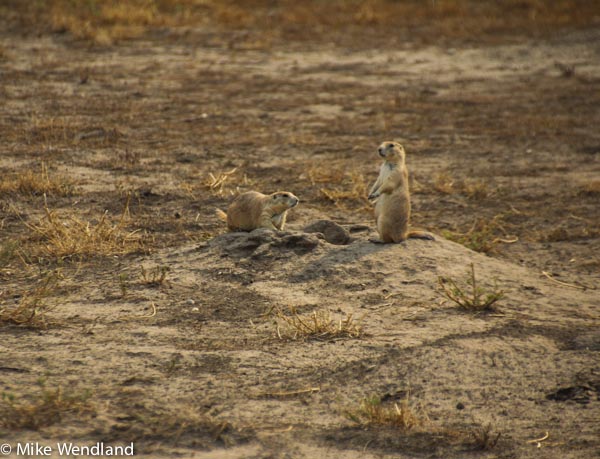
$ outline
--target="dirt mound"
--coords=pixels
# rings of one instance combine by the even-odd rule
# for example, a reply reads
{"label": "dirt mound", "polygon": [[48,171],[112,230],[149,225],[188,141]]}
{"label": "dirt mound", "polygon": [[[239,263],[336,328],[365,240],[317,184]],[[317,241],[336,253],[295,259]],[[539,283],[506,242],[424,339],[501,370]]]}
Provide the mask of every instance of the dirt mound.
{"label": "dirt mound", "polygon": [[318,246],[319,242],[318,237],[311,234],[297,234],[289,232],[274,231],[267,229],[258,229],[251,232],[237,232],[229,233],[216,237],[207,244],[209,247],[217,249],[229,255],[242,257],[245,256],[251,256],[254,258],[264,257],[264,258],[294,254],[298,255],[309,252]]}
{"label": "dirt mound", "polygon": [[[227,296],[240,289],[247,291],[238,299],[258,297],[270,308],[256,304],[251,322],[221,329],[220,340],[232,343],[244,336],[245,350],[227,346],[229,355],[242,367],[246,378],[231,396],[225,411],[242,423],[271,423],[275,411],[291,409],[280,428],[292,428],[286,440],[304,454],[325,457],[332,438],[370,438],[369,449],[378,454],[398,450],[393,435],[380,432],[375,436],[352,434],[352,424],[344,420],[344,412],[365,397],[379,395],[388,404],[385,394],[410,392],[410,397],[426,409],[432,424],[404,437],[402,450],[423,451],[423,444],[443,437],[444,449],[475,447],[470,440],[453,438],[451,433],[474,425],[492,425],[494,432],[502,432],[502,449],[525,456],[530,447],[526,441],[549,429],[547,419],[554,417],[580,429],[580,439],[594,437],[590,419],[573,405],[560,406],[555,399],[596,404],[589,385],[576,386],[576,390],[556,389],[555,381],[572,381],[574,373],[589,371],[595,364],[590,353],[581,352],[575,359],[565,346],[577,336],[592,333],[596,291],[566,288],[535,272],[504,261],[478,254],[438,236],[436,241],[409,240],[401,244],[372,244],[364,233],[345,245],[335,245],[303,232],[278,232],[259,230],[249,233],[227,233],[195,248],[168,255],[168,262],[181,287],[199,281],[194,272],[219,273],[210,279],[211,288]],[[313,340],[309,334],[292,341],[277,338],[284,317],[316,318],[319,311],[328,311],[335,322],[354,317],[364,333],[357,339]],[[453,279],[469,298],[470,265],[474,266],[477,285],[483,292],[502,291],[504,296],[492,312],[468,311],[451,302],[440,287],[439,278]],[[315,422],[330,433],[312,438],[314,451],[297,442]],[[290,394],[254,399],[253,394]],[[347,446],[354,449],[356,441],[349,441]],[[256,348],[257,340],[268,343]],[[275,307],[280,315],[270,314]],[[575,314],[572,305],[579,304]]]}

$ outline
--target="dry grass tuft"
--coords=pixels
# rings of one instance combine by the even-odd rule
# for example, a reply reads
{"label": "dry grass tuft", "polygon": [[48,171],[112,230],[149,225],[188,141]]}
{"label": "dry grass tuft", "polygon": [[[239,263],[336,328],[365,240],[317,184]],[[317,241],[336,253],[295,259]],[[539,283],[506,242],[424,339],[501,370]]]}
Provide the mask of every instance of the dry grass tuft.
{"label": "dry grass tuft", "polygon": [[471,430],[469,434],[476,448],[482,450],[489,450],[494,448],[497,444],[501,436],[501,432],[494,432],[491,423],[476,427]]}
{"label": "dry grass tuft", "polygon": [[72,144],[76,132],[79,127],[77,123],[70,118],[66,117],[53,117],[39,116],[36,114],[32,114],[29,119],[29,128],[23,137],[26,142],[32,145],[39,145],[46,151],[52,151],[57,145],[64,146]]}
{"label": "dry grass tuft", "polygon": [[65,394],[61,387],[54,389],[46,389],[41,382],[42,392],[29,400],[17,400],[15,396],[4,392],[0,401],[0,427],[12,430],[20,430],[25,429],[36,430],[61,422],[66,415],[73,414],[79,417],[83,415],[91,415],[95,414],[95,408],[90,402],[91,392],[87,390],[80,392],[69,391],[69,395]]}
{"label": "dry grass tuft", "polygon": [[74,184],[67,178],[63,176],[50,177],[46,164],[42,162],[39,173],[29,169],[18,173],[5,175],[0,180],[0,194],[13,193],[18,193],[24,195],[40,196],[45,194],[59,196],[67,196],[72,194],[74,190]]}
{"label": "dry grass tuft", "polygon": [[91,41],[101,45],[109,45],[121,40],[135,38],[143,34],[148,26],[156,27],[166,25],[166,20],[160,13],[157,2],[150,0],[130,0],[121,2],[114,0],[103,1],[93,0],[81,1],[53,0],[49,13],[51,26],[56,31],[67,31],[77,38]]}
{"label": "dry grass tuft", "polygon": [[18,255],[19,247],[19,242],[17,241],[8,240],[0,244],[0,272],[8,267],[12,262]]}
{"label": "dry grass tuft", "polygon": [[321,166],[322,165],[314,164],[309,167],[307,174],[308,178],[313,186],[317,184],[324,183],[338,183],[344,180],[345,174],[342,168],[334,169],[326,169]]}
{"label": "dry grass tuft", "polygon": [[326,186],[319,189],[321,195],[340,209],[345,209],[350,206],[355,207],[361,207],[366,210],[370,210],[371,206],[367,198],[368,192],[368,185],[363,174],[356,170],[345,173],[339,170],[320,170],[313,167],[308,171],[308,177],[313,185],[319,183],[338,184],[335,186]]}
{"label": "dry grass tuft", "polygon": [[117,151],[115,157],[116,167],[128,170],[136,167],[140,165],[141,157],[142,157],[141,152],[133,150],[127,149]]}
{"label": "dry grass tuft", "polygon": [[229,171],[216,173],[218,174],[209,173],[203,184],[210,192],[216,195],[221,196],[227,189],[226,185],[238,170],[237,166]]}
{"label": "dry grass tuft", "polygon": [[478,286],[476,281],[474,265],[471,262],[470,275],[466,282],[467,288],[461,288],[453,279],[438,277],[439,286],[440,286],[445,297],[455,303],[461,308],[468,311],[478,313],[483,312],[487,312],[495,310],[494,305],[504,297],[504,291],[498,290],[495,285],[492,291],[487,292],[482,288]]}
{"label": "dry grass tuft", "polygon": [[128,214],[129,199],[118,222],[113,223],[106,211],[97,222],[84,221],[74,215],[62,216],[44,206],[45,217],[35,224],[25,224],[40,240],[41,244],[40,251],[48,257],[60,259],[71,257],[83,257],[102,256],[131,253],[142,250],[144,246],[143,236],[137,231],[128,231],[125,224]]}
{"label": "dry grass tuft", "polygon": [[169,286],[170,284],[167,279],[170,268],[167,266],[156,266],[147,270],[144,266],[141,266],[141,272],[142,284],[147,286],[154,287]]}
{"label": "dry grass tuft", "polygon": [[491,424],[479,425],[469,428],[456,429],[442,426],[437,426],[431,422],[421,407],[412,403],[408,395],[401,402],[385,403],[378,397],[374,397],[363,399],[358,408],[345,411],[345,416],[360,427],[368,429],[392,429],[396,432],[408,433],[410,432],[431,434],[437,441],[450,442],[455,445],[458,441],[464,445],[480,450],[490,450],[496,446],[501,436],[500,432],[495,432]]}
{"label": "dry grass tuft", "polygon": [[487,182],[483,180],[464,180],[461,184],[460,189],[462,194],[466,195],[469,199],[480,200],[491,196],[492,192],[489,190]]}
{"label": "dry grass tuft", "polygon": [[444,172],[445,173],[440,173],[435,176],[433,184],[433,189],[438,192],[444,194],[451,194],[455,192],[455,182],[453,178],[449,174]]}
{"label": "dry grass tuft", "polygon": [[433,189],[439,193],[446,194],[460,194],[464,195],[470,199],[476,200],[480,200],[490,196],[493,193],[489,190],[487,182],[480,180],[473,180],[469,179],[461,180],[455,180],[447,173],[441,173],[436,175],[433,184]]}
{"label": "dry grass tuft", "polygon": [[[212,172],[207,175],[201,183],[201,188],[208,191],[215,196],[233,196],[238,194],[243,191],[256,186],[256,182],[248,177],[242,170],[237,167],[227,171],[223,171],[213,174]],[[196,192],[199,187],[195,184],[183,183],[179,186],[187,195],[193,199],[197,199]]]}
{"label": "dry grass tuft", "polygon": [[442,231],[442,235],[447,239],[463,245],[468,248],[475,251],[485,253],[492,253],[499,243],[513,243],[518,241],[517,237],[512,235],[508,235],[502,221],[504,217],[503,213],[493,217],[490,221],[482,218],[477,219],[470,229],[465,233],[460,233],[449,231]]}
{"label": "dry grass tuft", "polygon": [[234,444],[239,438],[243,439],[252,432],[237,428],[227,421],[215,419],[207,414],[190,406],[178,411],[174,411],[163,407],[159,408],[149,407],[143,400],[132,404],[130,400],[124,401],[126,416],[121,416],[122,420],[119,424],[119,429],[114,431],[115,436],[114,441],[138,441],[150,439],[159,440],[162,444],[177,445],[189,445],[195,447],[207,448],[217,441],[225,445]]}
{"label": "dry grass tuft", "polygon": [[295,308],[291,308],[291,315],[287,315],[279,309],[275,310],[276,328],[277,335],[280,339],[295,340],[305,340],[309,339],[318,340],[329,340],[351,338],[358,338],[365,335],[362,326],[356,322],[351,314],[339,319],[335,320],[329,311],[315,311],[311,314],[299,315]]}
{"label": "dry grass tuft", "polygon": [[24,294],[16,306],[7,306],[0,302],[0,325],[9,324],[30,328],[39,329],[45,329],[47,325],[45,314],[53,308],[45,303],[45,299],[53,293],[57,288],[60,277],[60,273],[54,272],[49,274],[42,280],[40,285],[35,288],[31,291]]}
{"label": "dry grass tuft", "polygon": [[[415,1],[366,0],[360,1],[332,1],[308,0],[304,2],[285,0],[270,2],[214,0],[49,0],[42,2],[9,1],[22,17],[21,21],[37,27],[49,25],[56,32],[67,32],[80,39],[103,45],[109,45],[119,41],[139,37],[152,28],[164,27],[212,25],[227,30],[249,30],[261,34],[250,42],[270,44],[273,40],[321,40],[326,33],[328,38],[341,39],[361,32],[367,34],[374,29],[385,32],[397,28],[399,18],[412,18],[405,26],[407,33],[425,30],[427,34],[418,34],[421,41],[452,39],[463,39],[475,36],[488,41],[497,41],[499,36],[513,37],[517,34],[537,35],[566,26],[594,24],[596,13],[594,2],[583,0],[558,0],[550,2],[535,0],[513,0],[501,2],[481,2],[475,5],[469,0],[419,2]],[[343,33],[351,30],[354,34]]]}
{"label": "dry grass tuft", "polygon": [[359,408],[346,413],[346,416],[352,421],[364,427],[391,427],[402,431],[406,431],[421,427],[427,423],[428,419],[421,410],[410,405],[408,396],[399,403],[395,403],[391,406],[383,404],[380,398],[375,397],[364,399],[360,404]]}

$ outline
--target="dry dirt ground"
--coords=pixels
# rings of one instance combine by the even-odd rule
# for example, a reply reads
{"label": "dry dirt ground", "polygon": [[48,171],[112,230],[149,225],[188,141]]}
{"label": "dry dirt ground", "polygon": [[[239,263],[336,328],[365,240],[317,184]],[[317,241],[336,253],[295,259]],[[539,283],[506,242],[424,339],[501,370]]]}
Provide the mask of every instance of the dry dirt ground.
{"label": "dry dirt ground", "polygon": [[[225,22],[202,27],[165,25],[131,39],[94,41],[20,20],[11,2],[0,2],[0,377],[0,441],[13,447],[24,442],[123,445],[133,442],[138,457],[257,458],[591,458],[600,456],[600,14],[583,24],[565,24],[535,35],[526,26],[476,37],[447,33],[437,42],[426,28],[372,30],[378,23],[327,33],[287,29],[270,38],[267,23],[231,31]],[[434,232],[436,241],[411,240],[397,245],[376,244],[371,208],[365,196],[378,170],[377,144],[392,138],[406,145],[413,195],[413,225]],[[286,188],[302,200],[291,212],[286,232],[228,233],[215,215],[236,193],[252,189],[268,192]],[[505,294],[490,311],[476,313],[461,309],[445,296],[440,278],[465,285],[472,264],[481,290]],[[350,243],[338,246],[302,229],[319,218],[335,221],[350,232]],[[303,327],[316,323],[333,327],[311,335]]]}

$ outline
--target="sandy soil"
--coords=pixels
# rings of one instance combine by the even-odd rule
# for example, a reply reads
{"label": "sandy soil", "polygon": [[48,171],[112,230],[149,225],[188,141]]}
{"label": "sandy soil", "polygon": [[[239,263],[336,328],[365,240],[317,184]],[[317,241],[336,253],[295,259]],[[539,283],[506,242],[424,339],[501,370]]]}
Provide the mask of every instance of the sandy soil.
{"label": "sandy soil", "polygon": [[[72,441],[80,445],[133,443],[139,457],[256,458],[591,458],[600,454],[600,204],[600,31],[565,29],[551,36],[477,45],[459,42],[442,47],[411,42],[366,42],[344,47],[325,41],[256,47],[250,37],[216,30],[168,29],[111,47],[87,46],[66,35],[24,33],[9,26],[0,33],[1,115],[0,173],[7,177],[47,167],[49,177],[71,186],[69,193],[0,192],[0,240],[4,247],[17,240],[20,252],[0,265],[0,309],[11,309],[52,274],[58,283],[44,298],[46,326],[37,329],[0,323],[0,390],[4,393],[0,443]],[[366,190],[378,172],[377,144],[387,139],[399,140],[406,146],[413,193],[413,225],[436,233],[436,241],[411,240],[397,245],[373,244],[374,227]],[[42,234],[32,234],[32,226],[44,221],[44,204],[58,216],[73,216],[97,225],[104,212],[117,223],[129,199],[124,223],[144,244],[131,252],[52,257]],[[226,207],[234,193],[251,189],[267,192],[285,188],[300,197],[301,204],[290,212],[287,232],[227,233],[213,210]],[[364,331],[361,337],[287,339],[285,319],[294,309],[300,314],[327,313],[336,321],[351,317]],[[472,262],[482,288],[505,292],[493,313],[474,314],[457,308],[440,290],[439,277],[464,282]],[[357,424],[349,416],[365,398],[378,397],[387,408],[407,398],[423,424],[411,430]],[[45,426],[6,427],[16,407],[38,407],[59,386],[65,395],[82,399],[71,408],[54,399],[59,418]],[[302,229],[318,219],[333,220],[351,232],[350,244],[336,245]],[[211,178],[231,171],[221,186],[210,186]],[[467,238],[481,254],[453,241]],[[481,440],[486,426],[498,444]]]}

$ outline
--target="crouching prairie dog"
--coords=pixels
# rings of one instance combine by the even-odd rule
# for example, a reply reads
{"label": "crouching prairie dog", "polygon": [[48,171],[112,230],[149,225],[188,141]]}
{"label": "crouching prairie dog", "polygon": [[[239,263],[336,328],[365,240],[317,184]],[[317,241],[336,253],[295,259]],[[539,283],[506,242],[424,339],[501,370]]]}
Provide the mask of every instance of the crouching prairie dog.
{"label": "crouching prairie dog", "polygon": [[434,239],[432,234],[421,231],[408,231],[411,209],[407,167],[405,163],[405,151],[402,145],[397,142],[385,141],[378,148],[379,155],[384,158],[377,180],[370,191],[369,200],[377,199],[374,210],[377,228],[381,241],[375,242],[394,243],[403,241],[409,238]]}
{"label": "crouching prairie dog", "polygon": [[292,193],[285,191],[280,191],[267,195],[255,191],[251,191],[238,195],[229,206],[226,213],[217,208],[217,215],[226,222],[230,231],[251,231],[258,228],[266,228],[274,230],[283,230],[286,222],[287,211],[295,206],[299,203],[299,199]]}

